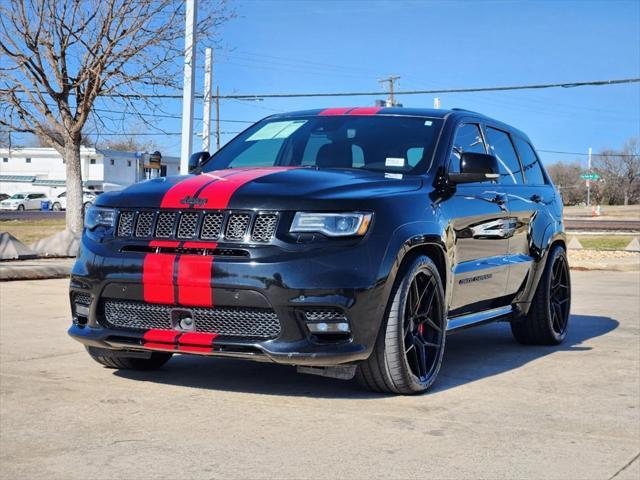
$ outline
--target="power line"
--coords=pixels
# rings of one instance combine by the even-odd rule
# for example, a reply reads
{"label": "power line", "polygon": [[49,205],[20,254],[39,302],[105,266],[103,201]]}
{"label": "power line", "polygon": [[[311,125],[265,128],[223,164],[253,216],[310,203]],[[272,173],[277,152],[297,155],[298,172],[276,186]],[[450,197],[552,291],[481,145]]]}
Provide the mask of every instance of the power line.
{"label": "power line", "polygon": [[[575,152],[559,151],[551,150],[535,149],[540,152],[557,154],[570,155],[589,156],[589,153]],[[633,157],[631,158],[639,157],[639,155],[629,154],[621,154],[613,152],[606,154],[602,154],[592,153],[591,156],[606,156],[627,157]]]}
{"label": "power line", "polygon": [[[507,86],[438,89],[406,90],[395,91],[395,95],[412,95],[458,93],[525,90],[557,88],[573,88],[587,86],[603,86],[624,84],[639,83],[640,78],[629,78],[625,79],[587,81],[558,83],[513,85]],[[389,94],[385,91],[371,91],[367,92],[325,92],[291,93],[242,94],[232,94],[220,95],[219,99],[251,100],[272,98],[331,97],[368,96],[377,96]],[[106,94],[101,97],[107,97],[137,99],[149,98],[172,99],[181,99],[183,94]],[[8,92],[8,89],[1,89],[0,92]],[[196,95],[196,98],[202,98],[202,95]],[[15,90],[21,93],[24,91]]]}

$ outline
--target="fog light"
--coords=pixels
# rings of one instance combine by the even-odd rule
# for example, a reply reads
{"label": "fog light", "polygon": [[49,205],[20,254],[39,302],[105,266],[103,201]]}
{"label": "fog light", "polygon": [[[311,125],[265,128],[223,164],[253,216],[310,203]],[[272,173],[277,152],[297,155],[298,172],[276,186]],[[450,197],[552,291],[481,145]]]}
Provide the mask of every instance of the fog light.
{"label": "fog light", "polygon": [[350,331],[348,322],[333,322],[331,323],[321,322],[319,323],[307,323],[307,328],[308,326],[310,332],[315,333],[347,333]]}
{"label": "fog light", "polygon": [[76,313],[78,316],[89,317],[89,306],[87,305],[80,304],[76,303],[75,305],[75,309]]}

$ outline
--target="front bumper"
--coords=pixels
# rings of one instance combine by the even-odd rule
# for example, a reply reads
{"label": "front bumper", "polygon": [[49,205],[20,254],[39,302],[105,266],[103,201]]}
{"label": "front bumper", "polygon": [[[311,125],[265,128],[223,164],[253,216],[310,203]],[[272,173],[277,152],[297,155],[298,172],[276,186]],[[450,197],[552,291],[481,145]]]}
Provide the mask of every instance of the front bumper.
{"label": "front bumper", "polygon": [[[164,330],[176,334],[167,341],[148,341],[155,331],[115,327],[105,320],[104,302],[110,300],[145,303],[142,278],[145,254],[120,250],[117,244],[105,245],[83,236],[81,251],[71,275],[71,299],[74,321],[68,332],[71,337],[86,345],[116,350],[123,354],[129,351],[159,351],[212,356],[222,356],[305,366],[332,366],[354,363],[368,358],[375,342],[386,303],[383,299],[384,282],[377,280],[372,254],[366,244],[285,252],[278,246],[255,247],[248,258],[215,258],[212,264],[211,288],[216,307],[245,307],[270,309],[276,313],[281,327],[277,338],[260,339],[220,334],[212,338],[204,334],[193,343],[180,340],[198,336],[188,332],[182,335],[180,330]],[[349,331],[340,335],[324,335],[311,332],[305,322],[304,310],[327,308],[340,310],[349,321]],[[75,310],[74,298],[78,293],[92,298],[85,316],[79,316]],[[189,305],[175,304],[176,310],[189,309]]]}

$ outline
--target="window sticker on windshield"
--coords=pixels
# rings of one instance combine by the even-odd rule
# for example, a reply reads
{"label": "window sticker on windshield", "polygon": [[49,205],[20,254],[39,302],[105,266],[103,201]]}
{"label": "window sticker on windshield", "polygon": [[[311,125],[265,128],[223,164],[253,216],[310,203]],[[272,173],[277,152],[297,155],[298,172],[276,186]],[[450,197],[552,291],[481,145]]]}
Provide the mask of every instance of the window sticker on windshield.
{"label": "window sticker on windshield", "polygon": [[387,157],[385,161],[385,166],[390,167],[404,167],[405,165],[405,159],[401,157]]}
{"label": "window sticker on windshield", "polygon": [[429,127],[432,126],[433,122],[430,120],[426,120],[424,124],[424,125]]}
{"label": "window sticker on windshield", "polygon": [[272,122],[265,125],[245,140],[248,141],[267,140],[274,139],[283,139],[288,137],[308,121],[306,120],[294,120],[292,121]]}

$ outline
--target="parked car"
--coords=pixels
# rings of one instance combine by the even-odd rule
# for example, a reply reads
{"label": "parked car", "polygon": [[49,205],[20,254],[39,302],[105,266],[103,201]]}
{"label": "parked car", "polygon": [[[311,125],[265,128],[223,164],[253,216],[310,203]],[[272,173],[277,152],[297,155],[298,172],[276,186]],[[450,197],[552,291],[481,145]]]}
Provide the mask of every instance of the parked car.
{"label": "parked car", "polygon": [[2,201],[6,199],[10,198],[10,195],[4,193],[0,193],[0,201]]}
{"label": "parked car", "polygon": [[0,210],[15,210],[19,211],[30,210],[39,210],[41,207],[41,202],[48,200],[47,195],[39,192],[24,192],[14,194],[7,199],[0,201]]}
{"label": "parked car", "polygon": [[[61,193],[60,193],[52,203],[51,209],[55,211],[66,210],[66,191]],[[95,201],[96,195],[93,191],[85,190],[83,192],[83,206],[85,210],[89,208]]]}
{"label": "parked car", "polygon": [[447,336],[462,329],[492,321],[509,321],[515,340],[523,344],[557,345],[565,339],[569,320],[571,289],[560,197],[526,134],[504,123],[470,111],[364,107],[349,109],[327,109],[275,115],[256,123],[212,156],[201,151],[190,158],[190,175],[151,180],[101,195],[87,214],[81,249],[71,277],[72,337],[85,344],[90,356],[106,367],[144,369],[160,367],[175,354],[231,357],[295,365],[302,372],[347,379],[355,376],[364,387],[375,391],[405,394],[422,393],[434,383],[441,365]]}

